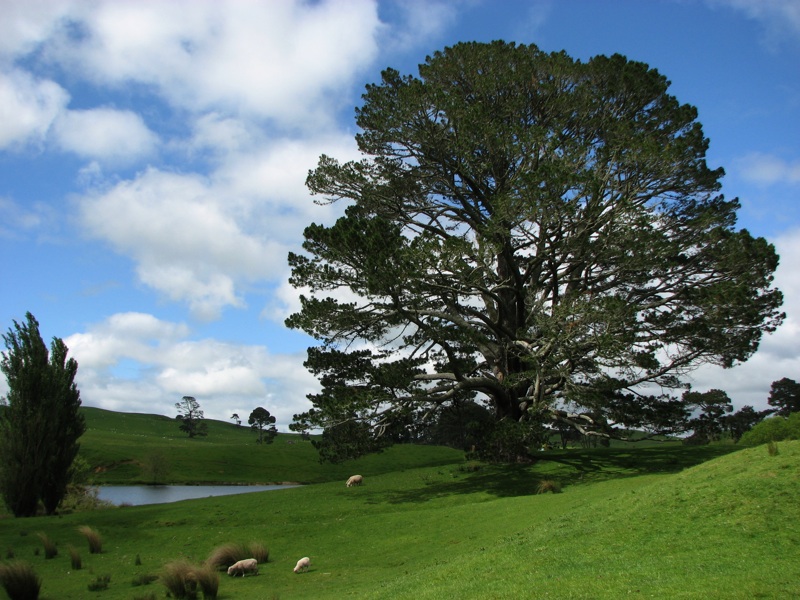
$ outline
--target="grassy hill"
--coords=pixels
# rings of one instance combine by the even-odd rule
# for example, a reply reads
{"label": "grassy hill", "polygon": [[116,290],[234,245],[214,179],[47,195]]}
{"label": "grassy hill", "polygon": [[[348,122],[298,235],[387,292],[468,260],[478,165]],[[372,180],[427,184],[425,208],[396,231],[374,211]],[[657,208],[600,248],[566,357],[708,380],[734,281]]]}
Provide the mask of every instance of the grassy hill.
{"label": "grassy hill", "polygon": [[[460,598],[800,598],[800,534],[796,499],[800,496],[800,442],[782,442],[773,457],[764,446],[731,452],[732,447],[615,449],[543,453],[543,460],[532,466],[496,466],[467,464],[451,453],[449,463],[413,465],[413,460],[442,460],[446,449],[399,447],[360,464],[340,466],[341,472],[365,474],[365,486],[347,489],[340,475],[323,483],[279,491],[186,501],[167,505],[117,508],[45,518],[0,520],[0,550],[31,563],[43,579],[42,598],[67,600],[94,597],[86,587],[99,576],[110,575],[110,587],[96,596],[108,600],[165,597],[164,588],[157,582],[134,588],[132,581],[143,574],[158,574],[165,563],[183,556],[198,564],[220,543],[258,541],[270,547],[270,560],[256,577],[232,579],[222,574],[219,599]],[[105,540],[103,554],[89,555],[76,528],[84,523],[99,529]],[[144,430],[161,426],[144,418],[123,435],[139,429],[141,447],[181,441],[158,442]],[[59,556],[46,561],[37,532],[44,532],[59,544]],[[70,543],[83,550],[83,570],[72,571],[66,548]],[[209,439],[193,445],[206,460],[222,442]],[[309,573],[296,576],[291,569],[300,556],[313,558]],[[543,480],[561,483],[562,494],[536,494]],[[300,444],[284,444],[286,455],[309,451]],[[326,468],[312,459],[320,481],[326,480]],[[103,454],[97,439],[86,450]],[[124,449],[119,456],[137,457],[135,449]],[[278,473],[286,466],[271,465]]]}

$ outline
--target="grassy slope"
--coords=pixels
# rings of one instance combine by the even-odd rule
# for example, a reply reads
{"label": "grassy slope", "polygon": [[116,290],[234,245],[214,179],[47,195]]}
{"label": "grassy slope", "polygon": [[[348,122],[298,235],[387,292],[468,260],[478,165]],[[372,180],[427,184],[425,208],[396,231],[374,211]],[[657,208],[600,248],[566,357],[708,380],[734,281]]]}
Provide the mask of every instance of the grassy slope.
{"label": "grassy slope", "polygon": [[[624,595],[666,598],[783,598],[800,596],[800,536],[797,525],[800,442],[780,443],[778,456],[769,456],[764,446],[732,453],[689,468],[684,468],[724,449],[674,448],[553,453],[533,467],[484,467],[473,473],[457,463],[387,471],[393,459],[390,453],[373,458],[375,471],[358,468],[367,477],[364,487],[345,489],[342,480],[287,490],[145,507],[127,507],[59,517],[0,521],[0,549],[32,563],[44,581],[43,596],[52,600],[90,597],[86,585],[99,575],[111,574],[111,587],[97,597],[128,600],[152,592],[163,598],[162,586],[130,587],[136,574],[157,572],[165,562],[183,555],[198,563],[218,544],[234,541],[262,541],[271,548],[271,560],[257,577],[233,580],[222,576],[220,599],[307,598],[617,598]],[[74,529],[85,522],[99,529],[106,540],[103,555],[83,553],[84,569],[71,573],[66,545],[86,546]],[[37,554],[39,530],[59,542],[60,555],[50,561]],[[562,495],[533,495],[539,479],[554,478],[566,484]],[[310,573],[297,576],[290,571],[298,557],[312,556]],[[413,461],[400,447],[398,460]],[[138,553],[143,565],[134,565]]]}
{"label": "grassy slope", "polygon": [[248,427],[208,419],[209,436],[190,439],[178,429],[178,421],[164,416],[113,412],[95,408],[83,408],[88,430],[81,439],[81,454],[95,470],[93,478],[96,484],[125,484],[150,483],[141,466],[155,454],[166,460],[168,470],[163,481],[173,483],[259,483],[290,482],[315,483],[344,479],[353,474],[353,469],[361,469],[373,473],[381,473],[414,466],[432,466],[459,461],[464,454],[449,448],[405,446],[346,465],[319,465],[317,452],[308,441],[303,441],[297,434],[279,434],[272,444],[259,445],[255,442],[257,435]]}

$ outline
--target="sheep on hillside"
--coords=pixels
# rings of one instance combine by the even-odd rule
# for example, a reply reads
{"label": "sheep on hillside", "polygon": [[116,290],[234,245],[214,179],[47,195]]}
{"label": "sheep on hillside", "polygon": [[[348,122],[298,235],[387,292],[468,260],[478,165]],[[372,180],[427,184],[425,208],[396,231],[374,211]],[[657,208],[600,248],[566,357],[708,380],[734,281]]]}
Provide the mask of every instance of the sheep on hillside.
{"label": "sheep on hillside", "polygon": [[353,475],[347,480],[346,485],[348,487],[356,486],[360,486],[363,482],[363,477],[360,475]]}
{"label": "sheep on hillside", "polygon": [[256,558],[251,558],[237,561],[227,569],[228,576],[234,576],[240,573],[244,577],[247,572],[251,572],[257,575],[258,573],[258,564]]}
{"label": "sheep on hillside", "polygon": [[296,574],[302,571],[308,571],[310,564],[310,557],[303,557],[297,561],[297,563],[293,570]]}

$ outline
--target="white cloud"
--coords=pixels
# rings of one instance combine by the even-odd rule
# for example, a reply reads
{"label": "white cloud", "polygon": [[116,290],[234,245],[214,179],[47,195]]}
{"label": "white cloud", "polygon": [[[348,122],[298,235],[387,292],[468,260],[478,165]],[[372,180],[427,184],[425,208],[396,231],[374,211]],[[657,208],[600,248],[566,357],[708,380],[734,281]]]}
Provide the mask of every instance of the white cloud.
{"label": "white cloud", "polygon": [[2,2],[2,19],[0,19],[0,63],[9,62],[18,56],[27,54],[33,50],[52,35],[58,27],[63,26],[63,19],[68,15],[80,10],[80,4],[66,0],[55,2],[51,0],[27,0],[23,2]]}
{"label": "white cloud", "polygon": [[52,123],[69,101],[69,94],[57,84],[48,80],[38,79],[23,71],[15,69],[0,73],[0,149],[10,148],[43,141]]}
{"label": "white cloud", "polygon": [[108,108],[97,108],[88,110],[72,110],[64,112],[54,123],[54,133],[58,144],[64,150],[73,152],[83,157],[116,164],[129,162],[152,154],[155,150],[158,138],[146,125],[139,115],[131,111]]}
{"label": "white cloud", "polygon": [[[170,173],[150,168],[133,180],[121,182],[109,189],[89,194],[79,199],[80,219],[91,236],[108,241],[118,252],[135,259],[140,280],[165,294],[173,301],[187,301],[196,317],[212,320],[225,305],[244,306],[243,298],[236,291],[236,283],[268,279],[281,271],[287,250],[285,246],[250,231],[244,218],[236,214],[235,201],[231,202],[226,190],[213,188],[203,176]],[[230,201],[234,209],[226,205]]]}
{"label": "white cloud", "polygon": [[735,166],[737,171],[743,179],[761,185],[786,184],[797,185],[800,181],[800,160],[790,161],[774,155],[759,153],[752,153],[737,160]]}
{"label": "white cloud", "polygon": [[332,105],[337,105],[337,93],[348,89],[358,71],[371,63],[377,52],[376,33],[380,27],[375,3],[369,0],[330,0],[312,3],[295,0],[278,0],[264,3],[214,0],[142,3],[137,0],[99,2],[95,9],[82,16],[78,26],[81,35],[75,35],[76,24],[64,29],[47,45],[49,59],[81,73],[86,78],[102,85],[115,86],[135,82],[150,86],[174,106],[200,112],[218,110],[267,118],[291,127],[313,129],[327,122]]}
{"label": "white cloud", "polygon": [[[300,355],[272,355],[266,347],[231,344],[209,339],[189,340],[191,332],[187,326],[158,319],[151,315],[139,313],[120,313],[90,327],[87,332],[71,335],[64,340],[79,365],[77,380],[84,405],[129,412],[155,413],[170,416],[175,414],[174,404],[185,394],[196,397],[207,418],[227,420],[234,411],[244,418],[257,406],[263,406],[276,416],[281,430],[286,432],[293,415],[310,407],[305,395],[318,389],[317,381],[301,366],[305,357]],[[136,371],[136,378],[127,378],[119,373],[127,369]]]}

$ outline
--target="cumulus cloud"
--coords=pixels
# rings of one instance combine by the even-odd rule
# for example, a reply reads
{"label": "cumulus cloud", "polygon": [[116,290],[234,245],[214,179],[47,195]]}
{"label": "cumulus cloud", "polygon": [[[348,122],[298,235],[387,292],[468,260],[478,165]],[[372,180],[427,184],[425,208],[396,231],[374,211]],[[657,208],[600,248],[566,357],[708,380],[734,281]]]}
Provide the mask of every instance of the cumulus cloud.
{"label": "cumulus cloud", "polygon": [[63,150],[73,152],[83,157],[103,162],[120,163],[124,164],[153,154],[159,137],[151,131],[144,122],[141,116],[131,111],[108,108],[96,108],[87,110],[72,110],[64,112],[54,123],[54,132],[57,143]]}
{"label": "cumulus cloud", "polygon": [[48,42],[46,55],[52,60],[82,74],[87,79],[101,85],[117,86],[133,82],[151,86],[174,106],[200,112],[216,110],[268,118],[287,126],[315,128],[327,120],[330,105],[337,102],[337,93],[347,88],[359,70],[370,64],[377,52],[376,34],[379,28],[376,4],[369,0],[328,0],[315,3],[287,0],[266,3],[210,0],[145,3],[133,0],[121,0],[100,3]]}
{"label": "cumulus cloud", "polygon": [[[175,403],[185,394],[196,397],[207,418],[227,420],[234,411],[245,418],[256,406],[263,406],[276,416],[281,430],[286,432],[293,415],[310,407],[305,395],[318,389],[318,385],[302,366],[304,355],[272,355],[266,347],[225,343],[211,339],[191,340],[191,329],[184,324],[165,321],[144,313],[119,313],[89,327],[87,331],[69,336],[64,341],[79,364],[77,381],[84,404],[112,410],[173,415]],[[126,377],[126,371],[135,371],[135,377]]]}
{"label": "cumulus cloud", "polygon": [[24,71],[17,69],[13,69],[0,73],[0,149],[10,148],[43,142],[47,133],[53,122],[69,101],[69,94],[57,84],[51,81],[37,78]]}

